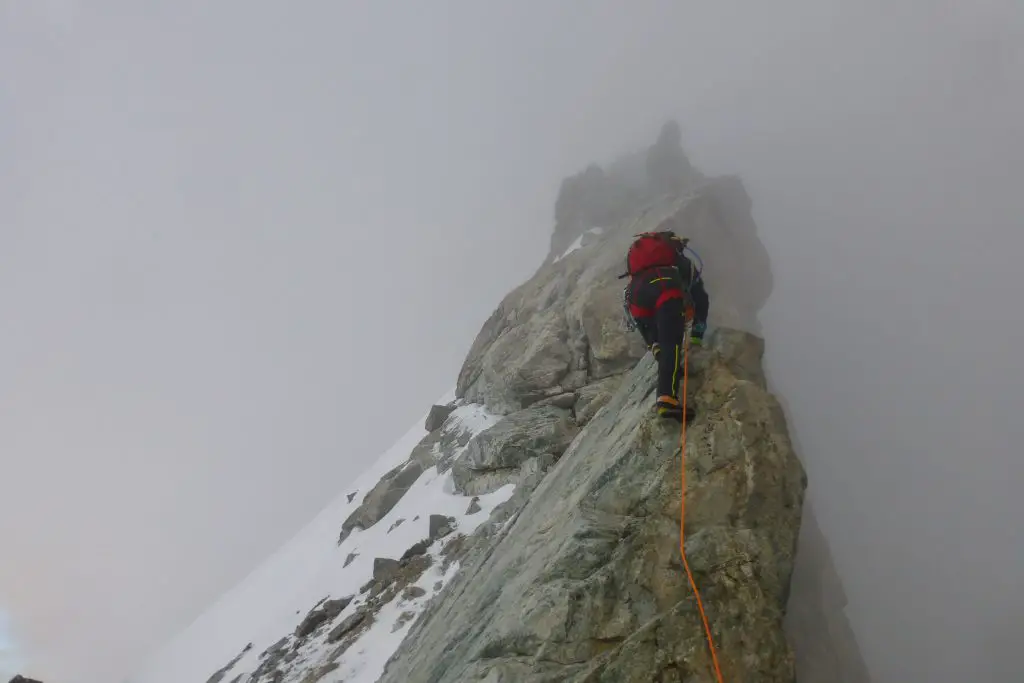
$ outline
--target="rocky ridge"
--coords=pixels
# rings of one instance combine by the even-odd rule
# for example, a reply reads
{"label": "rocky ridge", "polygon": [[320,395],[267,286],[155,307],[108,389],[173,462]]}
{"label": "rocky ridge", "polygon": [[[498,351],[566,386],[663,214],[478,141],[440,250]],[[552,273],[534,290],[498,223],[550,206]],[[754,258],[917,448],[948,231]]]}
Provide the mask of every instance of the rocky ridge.
{"label": "rocky ridge", "polygon": [[[623,377],[619,388],[548,472],[509,527],[498,536],[472,538],[459,575],[420,618],[387,669],[382,681],[606,681],[713,680],[699,619],[678,554],[681,464],[678,427],[657,420],[650,411],[655,367],[649,356]],[[701,412],[688,440],[687,553],[713,624],[724,668],[730,680],[792,681],[794,662],[781,628],[806,481],[786,435],[784,419],[759,374],[760,340],[741,331],[717,330],[713,342],[694,359],[695,400]]]}
{"label": "rocky ridge", "polygon": [[[507,295],[482,327],[459,374],[453,401],[432,407],[424,425],[426,434],[405,459],[377,482],[339,525],[339,552],[368,530],[387,524],[387,533],[425,522],[394,517],[410,493],[428,479],[445,482],[446,491],[469,501],[464,513],[478,519],[466,528],[453,516],[431,515],[426,536],[397,557],[373,557],[372,575],[353,593],[326,596],[297,621],[294,630],[258,655],[245,651],[208,683],[302,683],[379,680],[383,683],[704,681],[714,681],[699,615],[679,557],[682,455],[678,427],[653,417],[654,367],[636,333],[626,330],[621,305],[623,255],[632,235],[670,219],[709,265],[705,275],[712,301],[711,334],[690,360],[689,396],[699,413],[686,438],[686,552],[710,620],[726,680],[795,681],[799,663],[784,629],[803,509],[806,479],[789,437],[784,412],[768,388],[761,364],[764,345],[756,315],[771,291],[772,275],[741,181],[735,177],[709,178],[672,159],[673,133],[669,128],[648,155],[648,169],[664,168],[674,184],[643,185],[612,211],[601,231],[562,214],[552,252],[534,276]],[[384,627],[401,635],[379,678],[352,668],[345,657]],[[811,590],[798,593],[818,605],[787,625],[796,639],[812,637],[810,624],[831,620],[835,633],[844,622],[840,608],[823,609]],[[828,573],[824,562],[808,564],[809,584]],[[819,663],[836,648],[825,642],[810,659]],[[866,674],[833,680],[866,682]],[[358,553],[347,552],[345,563],[359,562]]]}

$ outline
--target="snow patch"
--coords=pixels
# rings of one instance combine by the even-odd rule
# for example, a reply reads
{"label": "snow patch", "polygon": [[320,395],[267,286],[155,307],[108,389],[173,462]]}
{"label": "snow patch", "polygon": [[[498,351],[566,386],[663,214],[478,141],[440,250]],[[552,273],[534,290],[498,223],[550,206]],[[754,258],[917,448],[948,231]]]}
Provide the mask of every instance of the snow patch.
{"label": "snow patch", "polygon": [[[446,538],[433,543],[428,553],[433,559],[431,566],[413,585],[423,590],[424,594],[418,598],[406,599],[400,594],[380,610],[374,625],[353,644],[337,661],[341,666],[322,679],[322,683],[375,683],[381,675],[388,660],[401,644],[409,628],[419,616],[433,597],[445,587],[458,572],[458,562],[453,562],[446,571],[442,571],[443,561],[440,552]],[[480,497],[479,504],[485,514],[476,514],[477,522],[469,522],[464,510],[457,517],[457,532],[468,536],[482,523],[487,520],[493,509],[510,498],[515,487],[510,484],[488,495]],[[409,619],[399,622],[402,615],[408,613],[412,615]]]}
{"label": "snow patch", "polygon": [[[435,514],[454,518],[453,535],[437,540],[426,550],[434,562],[415,583],[425,593],[414,599],[403,599],[402,592],[380,609],[372,626],[336,661],[340,666],[322,678],[321,682],[374,683],[410,626],[434,594],[455,576],[457,562],[442,573],[441,547],[456,534],[469,535],[488,519],[492,510],[512,497],[513,484],[478,498],[479,511],[467,515],[473,497],[455,494],[450,470],[442,475],[435,467],[428,468],[389,513],[369,529],[356,529],[339,545],[336,540],[343,521],[359,506],[366,493],[388,472],[407,460],[412,449],[427,435],[423,417],[301,531],[213,605],[163,649],[134,680],[140,683],[199,683],[233,659],[250,641],[253,646],[223,678],[228,682],[243,673],[252,673],[261,663],[260,653],[294,631],[310,610],[325,598],[356,597],[348,607],[302,642],[294,660],[281,666],[290,670],[281,683],[298,682],[305,673],[300,665],[321,666],[337,645],[325,642],[333,626],[355,612],[365,600],[358,590],[372,578],[375,557],[399,559],[411,546],[429,537],[429,516]],[[451,433],[475,435],[502,420],[479,405],[465,403],[452,412],[442,429]],[[397,620],[406,611],[413,615],[393,631]],[[447,392],[438,403],[451,403],[455,390]],[[343,566],[349,556],[355,556],[347,566]]]}
{"label": "snow patch", "polygon": [[600,235],[604,233],[604,228],[598,227],[594,227],[587,230],[575,239],[561,256],[557,257],[553,262],[557,262],[566,257],[571,253],[583,247],[583,241],[586,235]]}
{"label": "snow patch", "polygon": [[489,412],[482,404],[466,404],[455,409],[449,416],[446,422],[451,422],[450,429],[465,432],[479,433],[497,424],[503,416],[495,415]]}

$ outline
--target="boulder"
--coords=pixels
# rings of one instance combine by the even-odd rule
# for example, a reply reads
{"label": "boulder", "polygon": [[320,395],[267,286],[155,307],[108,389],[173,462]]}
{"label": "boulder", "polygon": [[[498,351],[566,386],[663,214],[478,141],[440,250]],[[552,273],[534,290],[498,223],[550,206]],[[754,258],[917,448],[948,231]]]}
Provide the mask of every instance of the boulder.
{"label": "boulder", "polygon": [[424,465],[416,460],[409,460],[386,474],[365,497],[360,505],[343,523],[338,542],[339,546],[347,538],[354,528],[368,529],[390,512],[425,470]]}
{"label": "boulder", "polygon": [[452,473],[456,491],[468,495],[483,495],[519,478],[523,472],[522,468],[532,460],[543,470],[563,453],[577,433],[578,429],[569,411],[552,406],[540,406],[519,411],[510,415],[497,424],[477,434],[468,444],[464,452],[453,465]]}
{"label": "boulder", "polygon": [[426,595],[426,591],[422,588],[418,586],[409,586],[403,591],[402,596],[404,600],[412,600],[417,599]]}
{"label": "boulder", "polygon": [[400,561],[389,558],[379,557],[374,559],[373,568],[373,581],[376,582],[386,583],[394,578],[401,567]]}
{"label": "boulder", "polygon": [[442,431],[440,429],[428,432],[412,450],[408,459],[417,463],[424,469],[431,467],[437,462],[440,452],[440,445],[443,435]]}
{"label": "boulder", "polygon": [[578,425],[584,425],[591,420],[602,407],[609,401],[624,379],[625,375],[613,375],[583,387],[576,391],[577,401],[575,405],[576,421]]}
{"label": "boulder", "polygon": [[428,534],[431,542],[450,534],[456,525],[456,520],[452,517],[443,515],[431,514],[428,521],[429,529]]}
{"label": "boulder", "polygon": [[544,398],[533,405],[540,407],[549,405],[564,409],[571,409],[575,405],[576,399],[576,394],[572,392],[565,392],[549,398]]}
{"label": "boulder", "polygon": [[309,636],[325,623],[334,620],[351,602],[354,596],[348,596],[342,598],[324,601],[321,605],[313,608],[304,618],[296,628],[294,634],[295,638],[304,638]]}
{"label": "boulder", "polygon": [[432,542],[430,539],[423,539],[406,550],[401,557],[400,560],[406,560],[426,554],[427,550]]}
{"label": "boulder", "polygon": [[499,416],[490,415],[482,405],[469,404],[454,409],[445,419],[439,428],[427,434],[412,451],[409,459],[416,461],[425,469],[435,466],[440,473],[447,472],[452,462],[462,451],[472,437],[483,428],[500,420]]}
{"label": "boulder", "polygon": [[367,612],[359,611],[347,617],[331,630],[327,639],[329,643],[334,643],[339,641],[358,627],[366,620]]}
{"label": "boulder", "polygon": [[432,432],[441,428],[444,422],[455,409],[454,404],[440,405],[435,404],[431,408],[425,421],[425,428],[427,432]]}

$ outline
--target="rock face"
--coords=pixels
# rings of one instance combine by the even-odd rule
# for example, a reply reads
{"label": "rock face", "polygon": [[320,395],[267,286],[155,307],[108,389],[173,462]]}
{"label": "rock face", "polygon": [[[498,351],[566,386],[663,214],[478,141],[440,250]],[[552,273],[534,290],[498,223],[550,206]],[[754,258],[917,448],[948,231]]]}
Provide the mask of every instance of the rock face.
{"label": "rock face", "polygon": [[[416,623],[381,682],[518,681],[714,681],[696,606],[679,558],[680,456],[678,425],[657,420],[650,409],[655,367],[648,356],[632,371],[541,481],[506,533],[480,542],[464,556],[461,573]],[[782,624],[805,487],[804,472],[790,445],[782,411],[767,390],[759,368],[762,340],[739,331],[718,330],[693,362],[692,390],[699,412],[687,436],[687,555],[712,624],[726,680],[794,681],[794,659],[783,634]]]}
{"label": "rock face", "polygon": [[480,402],[499,414],[509,414],[547,400],[572,394],[577,402],[587,386],[631,369],[646,351],[638,334],[626,329],[622,303],[623,256],[634,233],[652,229],[671,218],[680,234],[686,235],[705,263],[704,276],[711,299],[710,327],[721,326],[759,333],[757,313],[770,292],[772,279],[768,258],[750,215],[750,202],[739,180],[727,177],[708,180],[684,196],[664,196],[615,229],[606,231],[592,245],[542,267],[532,279],[510,292],[484,324],[470,350],[457,382],[456,396],[467,401]]}
{"label": "rock face", "polygon": [[34,679],[24,677],[20,675],[16,675],[11,679],[9,683],[41,683],[41,681]]}

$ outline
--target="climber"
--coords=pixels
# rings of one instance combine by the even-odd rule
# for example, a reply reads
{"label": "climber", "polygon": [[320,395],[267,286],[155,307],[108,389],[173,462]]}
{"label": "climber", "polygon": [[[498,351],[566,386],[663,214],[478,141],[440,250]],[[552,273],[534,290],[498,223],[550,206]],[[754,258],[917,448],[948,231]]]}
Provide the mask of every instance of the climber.
{"label": "climber", "polygon": [[[701,346],[707,329],[707,321],[710,305],[709,296],[704,285],[701,272],[685,254],[689,239],[679,237],[670,229],[662,229],[658,233],[670,240],[674,247],[677,255],[676,264],[690,297],[693,307],[692,325],[690,343],[697,346]],[[658,227],[665,228],[672,224],[666,221]]]}
{"label": "climber", "polygon": [[[687,314],[692,312],[687,284],[677,267],[678,254],[674,242],[663,233],[638,234],[628,251],[626,260],[627,272],[621,276],[631,278],[624,290],[624,304],[630,319],[634,321],[642,336],[658,363],[658,381],[656,406],[659,416],[683,420],[683,412],[679,393],[683,370],[682,366]],[[691,406],[687,406],[686,421],[691,421],[695,414]]]}

